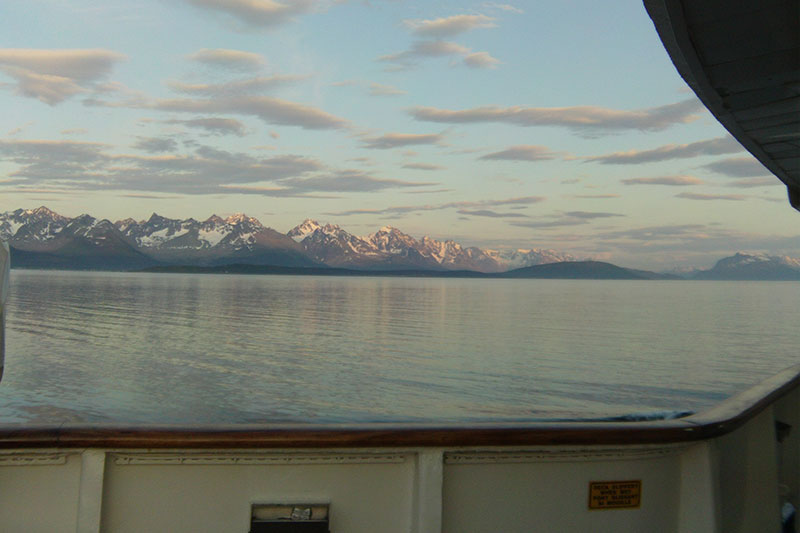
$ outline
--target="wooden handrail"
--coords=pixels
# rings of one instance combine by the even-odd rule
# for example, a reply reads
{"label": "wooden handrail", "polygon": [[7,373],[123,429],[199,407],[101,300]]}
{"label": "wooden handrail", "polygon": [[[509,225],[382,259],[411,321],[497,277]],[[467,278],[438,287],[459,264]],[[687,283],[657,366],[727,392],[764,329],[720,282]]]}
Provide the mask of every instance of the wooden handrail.
{"label": "wooden handrail", "polygon": [[230,449],[369,448],[508,446],[587,445],[649,444],[687,442],[716,437],[729,433],[757,415],[777,400],[800,385],[800,364],[785,370],[749,389],[722,402],[708,411],[678,419],[654,421],[620,422],[588,421],[566,422],[542,422],[410,424],[387,423],[374,424],[314,424],[162,426],[149,425],[137,426],[60,424],[48,426],[0,425],[0,449],[27,448]]}

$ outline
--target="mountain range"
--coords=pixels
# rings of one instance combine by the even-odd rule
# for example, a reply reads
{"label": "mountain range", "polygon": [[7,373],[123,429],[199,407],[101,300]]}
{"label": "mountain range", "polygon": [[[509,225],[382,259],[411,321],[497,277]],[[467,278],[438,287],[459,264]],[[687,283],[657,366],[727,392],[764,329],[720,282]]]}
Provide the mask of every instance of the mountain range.
{"label": "mountain range", "polygon": [[322,224],[308,219],[284,234],[262,225],[257,219],[239,213],[224,219],[214,215],[203,221],[192,219],[171,219],[154,214],[147,220],[126,219],[115,222],[100,220],[86,214],[73,218],[64,217],[43,206],[36,209],[20,209],[0,214],[0,238],[8,242],[14,250],[14,266],[36,268],[116,269],[137,269],[160,265],[213,266],[231,264],[245,264],[296,267],[335,267],[365,270],[424,270],[498,272],[541,264],[576,260],[573,256],[552,250],[535,249],[502,251],[463,246],[451,240],[441,241],[426,236],[418,240],[393,227],[386,226],[367,236],[356,236],[333,224]]}
{"label": "mountain range", "polygon": [[800,280],[800,259],[740,252],[720,260],[711,269],[662,274],[618,267],[607,263],[583,260],[555,250],[539,249],[495,250],[464,246],[452,240],[440,241],[427,236],[417,239],[391,226],[385,226],[367,236],[357,236],[334,224],[322,224],[308,218],[285,234],[264,226],[256,219],[239,213],[224,219],[214,215],[205,220],[165,218],[154,213],[148,220],[125,219],[114,222],[84,214],[70,219],[43,207],[0,213],[0,239],[9,242],[13,267],[106,270],[135,270],[159,267],[168,269],[176,267],[212,271],[232,265],[251,265],[249,272],[273,268],[284,269],[305,269],[306,273],[329,269],[331,273],[351,271],[411,275],[470,275],[478,273],[508,277],[628,279]]}

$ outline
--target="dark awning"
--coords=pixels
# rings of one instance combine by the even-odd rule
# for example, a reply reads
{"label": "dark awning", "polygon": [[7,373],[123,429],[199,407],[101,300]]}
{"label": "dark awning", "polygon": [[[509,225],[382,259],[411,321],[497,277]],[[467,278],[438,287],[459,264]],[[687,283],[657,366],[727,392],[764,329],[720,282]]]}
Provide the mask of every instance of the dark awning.
{"label": "dark awning", "polygon": [[680,74],[704,104],[733,136],[768,169],[787,185],[790,203],[800,211],[800,2],[794,0],[644,0],[644,4],[668,53]]}

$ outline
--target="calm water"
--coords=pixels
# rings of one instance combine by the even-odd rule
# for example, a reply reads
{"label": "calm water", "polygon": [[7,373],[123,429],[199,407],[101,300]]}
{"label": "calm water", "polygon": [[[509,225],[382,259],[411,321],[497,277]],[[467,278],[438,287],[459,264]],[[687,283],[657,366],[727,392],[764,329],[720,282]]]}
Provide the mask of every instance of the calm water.
{"label": "calm water", "polygon": [[706,282],[506,280],[173,275],[13,271],[9,306],[6,370],[0,389],[0,422],[133,422],[178,423],[292,421],[483,420],[614,415],[669,410],[700,410],[800,360],[800,284],[788,282]]}

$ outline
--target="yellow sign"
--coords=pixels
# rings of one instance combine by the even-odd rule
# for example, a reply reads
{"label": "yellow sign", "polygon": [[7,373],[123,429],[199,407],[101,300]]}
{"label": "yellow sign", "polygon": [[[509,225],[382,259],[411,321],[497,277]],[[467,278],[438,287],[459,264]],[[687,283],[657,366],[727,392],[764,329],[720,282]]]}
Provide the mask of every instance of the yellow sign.
{"label": "yellow sign", "polygon": [[589,482],[589,509],[608,509],[639,508],[641,501],[641,480],[631,480],[627,481],[613,481]]}

